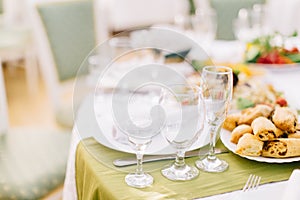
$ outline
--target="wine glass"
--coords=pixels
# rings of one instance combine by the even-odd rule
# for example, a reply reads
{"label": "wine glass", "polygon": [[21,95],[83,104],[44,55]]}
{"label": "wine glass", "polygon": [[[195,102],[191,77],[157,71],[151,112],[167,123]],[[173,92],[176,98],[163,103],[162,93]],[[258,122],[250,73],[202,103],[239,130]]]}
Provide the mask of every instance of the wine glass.
{"label": "wine glass", "polygon": [[[138,188],[144,188],[151,185],[154,179],[150,174],[144,172],[143,167],[143,156],[147,148],[151,143],[152,139],[155,135],[159,134],[164,121],[163,116],[164,116],[163,111],[158,105],[154,105],[159,102],[157,100],[160,94],[147,91],[143,91],[141,92],[136,90],[129,95],[128,108],[128,118],[122,118],[129,120],[118,121],[118,125],[121,130],[127,134],[130,145],[136,153],[137,161],[137,167],[135,173],[129,173],[125,178],[125,182],[130,186]],[[131,93],[130,91],[127,92]]]}
{"label": "wine glass", "polygon": [[201,96],[200,88],[193,86],[189,86],[184,84],[182,85],[174,85],[167,88],[163,88],[161,97],[160,104],[165,110],[166,120],[162,133],[166,139],[176,150],[176,157],[175,162],[165,167],[161,171],[162,175],[171,180],[178,181],[176,180],[184,181],[193,179],[198,176],[199,172],[197,168],[186,164],[184,159],[186,150],[197,140],[203,128],[205,114],[205,110],[204,103]]}
{"label": "wine glass", "polygon": [[232,96],[233,80],[232,69],[228,67],[218,66],[205,66],[202,71],[202,78],[203,82],[202,84],[203,98],[205,103],[206,109],[206,120],[208,124],[209,128],[210,140],[210,148],[209,153],[204,159],[196,161],[196,166],[200,169],[209,172],[220,172],[224,171],[229,167],[227,162],[216,157],[214,150],[215,149],[216,139],[220,130],[221,126],[225,119]]}

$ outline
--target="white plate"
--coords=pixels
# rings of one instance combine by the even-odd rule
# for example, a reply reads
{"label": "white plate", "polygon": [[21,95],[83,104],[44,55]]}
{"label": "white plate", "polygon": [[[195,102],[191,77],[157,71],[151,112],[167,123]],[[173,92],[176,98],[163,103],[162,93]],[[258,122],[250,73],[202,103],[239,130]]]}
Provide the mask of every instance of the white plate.
{"label": "white plate", "polygon": [[[104,130],[93,137],[101,144],[111,149],[112,149],[123,152],[135,154],[135,152],[131,147],[127,138],[127,136],[119,131],[111,125],[110,124],[111,130],[111,131]],[[171,146],[161,134],[159,134],[153,138],[151,143],[148,147],[145,152],[145,155],[155,155],[172,154],[176,153],[175,149]],[[196,142],[188,149],[190,150],[194,150],[204,146],[208,144],[209,142],[209,138],[204,136],[200,136]],[[109,133],[105,135],[102,132]]]}
{"label": "white plate", "polygon": [[238,154],[235,152],[237,147],[238,146],[230,141],[231,136],[231,132],[230,132],[226,130],[222,129],[220,136],[221,140],[226,147],[231,151],[236,154],[242,157],[247,158],[247,159],[256,161],[260,162],[275,163],[287,163],[291,162],[300,161],[300,157],[284,158],[273,158],[261,157],[246,156]]}
{"label": "white plate", "polygon": [[[100,99],[95,101],[94,108],[97,123],[99,127],[97,133],[92,136],[101,144],[109,148],[119,151],[124,152],[131,153],[135,154],[134,150],[131,147],[126,135],[119,130],[114,126],[114,121],[112,117],[111,105],[104,102],[110,102],[109,99],[112,95],[103,95]],[[162,135],[163,134],[158,134],[153,138],[151,143],[145,151],[145,154],[151,155],[174,154],[176,151],[167,141]],[[194,150],[204,146],[209,143],[209,139],[208,134],[204,134],[207,130],[203,130],[198,139],[188,150]]]}

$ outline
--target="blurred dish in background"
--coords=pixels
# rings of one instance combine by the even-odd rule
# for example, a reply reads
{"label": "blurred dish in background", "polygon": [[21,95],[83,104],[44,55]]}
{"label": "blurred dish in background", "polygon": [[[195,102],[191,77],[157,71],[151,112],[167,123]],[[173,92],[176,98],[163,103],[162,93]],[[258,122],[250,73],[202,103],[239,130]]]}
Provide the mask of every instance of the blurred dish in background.
{"label": "blurred dish in background", "polygon": [[263,67],[269,69],[273,71],[282,71],[280,70],[288,71],[300,69],[300,40],[297,36],[297,31],[291,36],[287,36],[277,33],[266,35],[261,36],[256,38],[250,42],[247,43],[246,48],[244,54],[244,60],[246,63],[255,64],[251,66],[256,66]]}

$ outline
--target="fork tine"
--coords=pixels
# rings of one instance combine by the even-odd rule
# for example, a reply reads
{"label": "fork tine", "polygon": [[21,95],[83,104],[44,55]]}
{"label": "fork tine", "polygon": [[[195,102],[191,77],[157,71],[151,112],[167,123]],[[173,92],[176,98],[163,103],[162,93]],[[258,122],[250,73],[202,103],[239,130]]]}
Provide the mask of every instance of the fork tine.
{"label": "fork tine", "polygon": [[250,175],[245,185],[242,190],[244,192],[254,189],[257,189],[260,183],[261,177],[259,176],[255,176],[257,175],[250,174]]}
{"label": "fork tine", "polygon": [[254,175],[252,175],[252,178],[248,186],[248,190],[254,189],[253,188],[255,181],[256,176]]}
{"label": "fork tine", "polygon": [[260,183],[261,179],[260,175],[259,177],[258,175],[257,178],[256,183],[254,189],[257,189]]}
{"label": "fork tine", "polygon": [[242,190],[243,192],[247,190],[250,183],[252,179],[253,175],[251,173],[247,181]]}
{"label": "fork tine", "polygon": [[256,189],[257,185],[257,182],[259,177],[254,175],[252,180],[252,184],[250,185],[249,189]]}

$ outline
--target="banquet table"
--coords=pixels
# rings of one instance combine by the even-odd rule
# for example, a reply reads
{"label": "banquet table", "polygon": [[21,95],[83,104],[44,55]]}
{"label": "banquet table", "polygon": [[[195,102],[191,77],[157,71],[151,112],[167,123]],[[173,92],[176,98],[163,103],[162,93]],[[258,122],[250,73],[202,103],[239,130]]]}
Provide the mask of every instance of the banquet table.
{"label": "banquet table", "polygon": [[[189,199],[232,199],[237,196],[251,173],[262,177],[261,184],[259,191],[269,198],[276,199],[280,199],[281,192],[294,169],[299,168],[300,161],[288,163],[272,163],[258,162],[243,158],[231,152],[218,156],[229,163],[229,169],[221,173],[209,173],[200,171],[200,176],[193,180],[182,182],[180,181],[176,182],[168,180],[161,175],[160,169],[173,161],[161,161],[144,164],[144,169],[154,177],[154,182],[152,186],[142,189],[133,188],[126,185],[124,179],[127,174],[135,170],[135,166],[124,167],[120,168],[113,166],[112,162],[114,159],[128,156],[132,154],[116,150],[100,143],[96,136],[99,132],[98,123],[101,123],[101,116],[95,112],[95,97],[91,94],[84,99],[77,113],[75,124],[73,130],[73,134],[63,195],[65,200],[82,199]],[[277,88],[284,93],[291,106],[298,109],[300,108],[300,94],[297,90],[297,87],[300,83],[300,70],[291,69],[293,70],[275,71],[270,71],[265,75],[265,80],[271,83]],[[193,157],[186,160],[187,163],[193,165],[197,157]],[[224,147],[220,140],[217,147]],[[103,124],[109,123],[104,120]]]}
{"label": "banquet table", "polygon": [[[139,189],[128,187],[123,179],[128,172],[133,171],[135,166],[119,168],[115,167],[111,164],[114,159],[128,156],[128,153],[120,152],[106,147],[100,144],[94,138],[87,135],[95,130],[96,122],[86,118],[85,116],[93,114],[91,107],[92,98],[88,98],[83,104],[78,114],[77,123],[73,133],[73,151],[73,155],[69,161],[68,172],[66,181],[69,181],[70,175],[74,178],[72,182],[66,182],[66,188],[71,185],[67,185],[73,182],[73,187],[65,191],[65,199],[131,199],[135,198],[140,199],[167,199],[171,198],[178,199],[191,199],[214,195],[233,191],[241,189],[250,174],[255,174],[263,177],[262,184],[287,180],[294,169],[300,166],[300,162],[296,162],[283,164],[274,164],[251,161],[240,157],[232,153],[224,154],[219,156],[227,161],[230,166],[228,170],[220,174],[201,172],[198,178],[194,180],[186,182],[175,182],[165,179],[160,173],[160,169],[172,161],[162,161],[144,164],[145,170],[149,171],[154,177],[155,181],[152,187],[144,189]],[[83,126],[87,134],[81,138],[82,134],[79,136],[78,132]],[[197,157],[187,159],[187,163],[193,164]],[[218,143],[218,146],[222,147],[222,143]]]}

